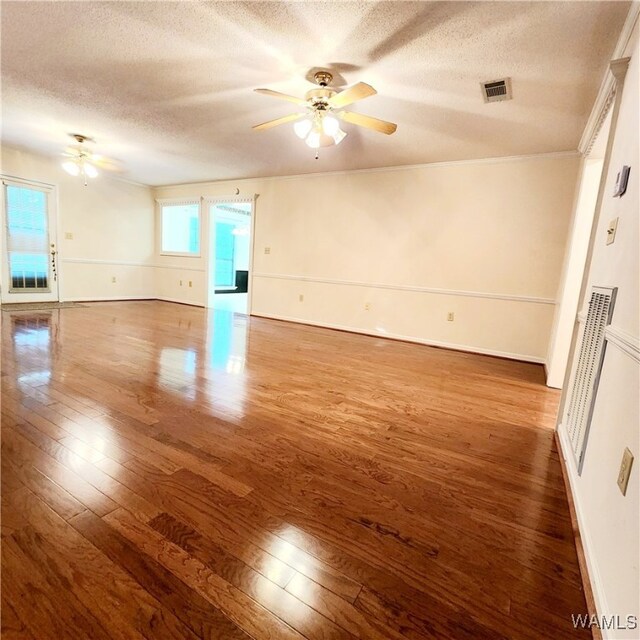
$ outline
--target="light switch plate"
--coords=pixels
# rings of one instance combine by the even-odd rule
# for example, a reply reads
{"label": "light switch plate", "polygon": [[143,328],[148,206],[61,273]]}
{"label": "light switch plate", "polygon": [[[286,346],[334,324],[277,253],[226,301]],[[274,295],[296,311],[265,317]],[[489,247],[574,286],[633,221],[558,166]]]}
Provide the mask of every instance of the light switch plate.
{"label": "light switch plate", "polygon": [[609,245],[615,241],[615,237],[617,229],[618,222],[618,218],[616,218],[610,222],[607,231],[607,235],[606,244]]}
{"label": "light switch plate", "polygon": [[629,448],[625,448],[625,449],[620,467],[617,483],[623,495],[626,495],[627,488],[634,457]]}
{"label": "light switch plate", "polygon": [[271,249],[269,248],[271,247],[265,247],[264,249],[264,253],[266,254],[270,254]]}

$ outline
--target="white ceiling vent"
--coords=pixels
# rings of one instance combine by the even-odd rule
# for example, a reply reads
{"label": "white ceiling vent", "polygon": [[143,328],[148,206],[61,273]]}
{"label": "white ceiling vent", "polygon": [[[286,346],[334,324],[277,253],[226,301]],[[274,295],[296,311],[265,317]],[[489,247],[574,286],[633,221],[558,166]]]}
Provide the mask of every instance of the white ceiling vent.
{"label": "white ceiling vent", "polygon": [[509,77],[504,79],[491,81],[481,83],[482,94],[485,102],[494,102],[508,100],[512,99],[511,80]]}

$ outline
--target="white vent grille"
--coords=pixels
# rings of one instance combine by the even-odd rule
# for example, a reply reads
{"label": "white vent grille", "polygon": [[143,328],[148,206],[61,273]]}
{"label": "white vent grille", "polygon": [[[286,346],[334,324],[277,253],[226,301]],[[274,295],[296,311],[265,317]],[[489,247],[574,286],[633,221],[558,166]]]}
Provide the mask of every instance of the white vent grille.
{"label": "white vent grille", "polygon": [[566,422],[568,434],[577,460],[578,472],[581,473],[596,393],[605,352],[605,329],[610,323],[615,301],[616,288],[593,287],[582,339],[577,366],[574,375]]}
{"label": "white vent grille", "polygon": [[508,100],[512,98],[511,85],[511,81],[509,77],[504,79],[481,83],[482,94],[485,102],[494,102]]}

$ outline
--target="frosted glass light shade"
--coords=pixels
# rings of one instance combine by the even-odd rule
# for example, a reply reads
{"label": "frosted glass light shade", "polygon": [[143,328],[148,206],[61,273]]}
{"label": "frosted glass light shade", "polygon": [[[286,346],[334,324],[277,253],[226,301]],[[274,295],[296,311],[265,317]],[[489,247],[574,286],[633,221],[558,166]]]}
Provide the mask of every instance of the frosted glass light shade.
{"label": "frosted glass light shade", "polygon": [[339,128],[333,136],[332,136],[336,145],[338,145],[346,136],[348,134],[340,129]]}
{"label": "frosted glass light shade", "polygon": [[98,170],[92,164],[88,163],[85,162],[83,166],[84,172],[85,175],[91,178],[95,178],[98,174]]}
{"label": "frosted glass light shade", "polygon": [[309,134],[305,141],[308,146],[312,148],[320,148],[320,133],[315,131]]}
{"label": "frosted glass light shade", "polygon": [[326,147],[334,145],[335,143],[333,138],[317,131],[313,131],[306,139],[306,144],[312,148]]}
{"label": "frosted glass light shade", "polygon": [[340,128],[339,122],[334,116],[330,115],[326,115],[322,121],[322,125],[323,131],[326,135],[331,136],[335,136]]}
{"label": "frosted glass light shade", "polygon": [[305,139],[311,130],[312,126],[312,121],[308,119],[300,120],[294,124],[294,130],[297,136],[302,139]]}
{"label": "frosted glass light shade", "polygon": [[78,164],[72,161],[66,161],[62,163],[63,169],[69,174],[73,176],[78,176],[80,172],[80,168],[79,168]]}

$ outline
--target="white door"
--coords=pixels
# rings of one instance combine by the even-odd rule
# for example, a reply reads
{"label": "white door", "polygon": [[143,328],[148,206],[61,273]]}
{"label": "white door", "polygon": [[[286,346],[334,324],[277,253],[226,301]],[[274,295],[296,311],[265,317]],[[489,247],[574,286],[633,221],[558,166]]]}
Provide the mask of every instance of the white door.
{"label": "white door", "polygon": [[0,297],[1,303],[59,301],[58,289],[56,221],[56,201],[54,187],[42,184],[6,179],[2,180],[2,263],[0,268],[2,276]]}

